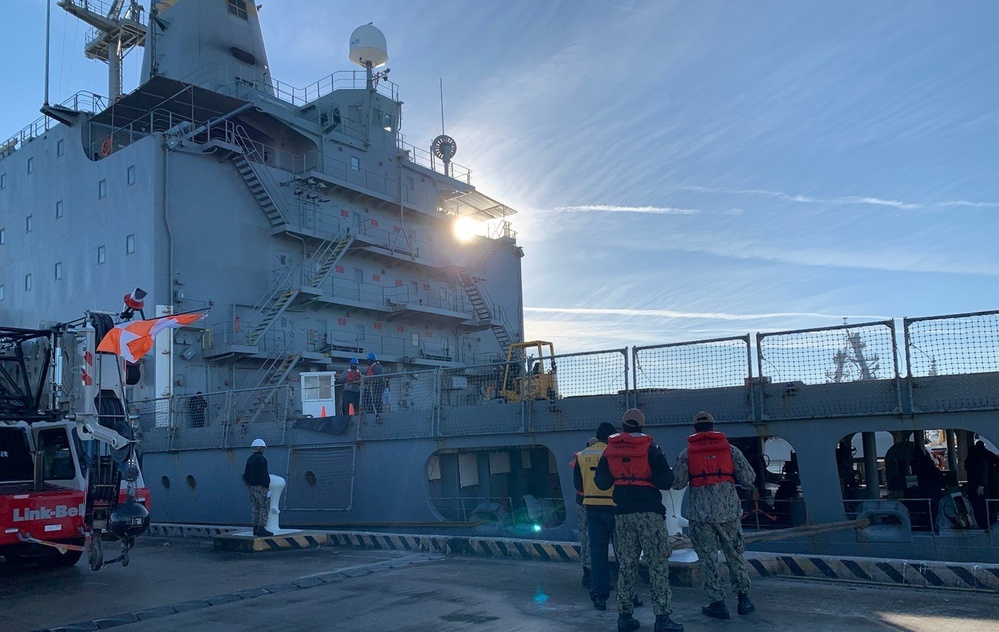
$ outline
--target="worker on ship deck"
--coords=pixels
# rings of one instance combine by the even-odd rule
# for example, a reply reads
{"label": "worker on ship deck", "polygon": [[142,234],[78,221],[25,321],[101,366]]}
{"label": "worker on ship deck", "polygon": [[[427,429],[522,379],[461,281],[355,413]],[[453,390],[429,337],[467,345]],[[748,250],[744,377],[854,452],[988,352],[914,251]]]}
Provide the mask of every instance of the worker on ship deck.
{"label": "worker on ship deck", "polygon": [[341,404],[341,414],[345,416],[356,414],[360,411],[361,397],[361,389],[362,375],[358,368],[358,360],[355,358],[350,361],[349,367],[343,372],[341,380],[344,384],[343,397]]}

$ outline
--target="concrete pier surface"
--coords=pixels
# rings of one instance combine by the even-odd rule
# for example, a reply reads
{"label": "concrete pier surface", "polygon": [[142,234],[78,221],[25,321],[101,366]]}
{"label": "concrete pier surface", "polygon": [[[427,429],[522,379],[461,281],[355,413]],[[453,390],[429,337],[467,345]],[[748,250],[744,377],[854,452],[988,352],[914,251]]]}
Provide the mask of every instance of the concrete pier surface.
{"label": "concrete pier surface", "polygon": [[[334,630],[338,631],[401,630],[410,632],[593,631],[617,630],[613,593],[606,612],[594,611],[580,580],[579,564],[439,555],[419,552],[328,547],[249,554],[215,550],[207,539],[141,538],[126,569],[116,564],[94,574],[82,560],[76,567],[51,571],[0,563],[0,628],[8,632],[44,629],[89,630],[113,628],[121,631],[182,630],[191,632],[225,630]],[[999,598],[993,593],[773,578],[755,581],[752,594],[759,611],[743,618],[734,613],[734,599],[729,599],[733,620],[719,622],[699,614],[706,597],[699,588],[674,587],[674,617],[689,631],[842,631],[981,632],[999,629]],[[643,630],[651,630],[655,619],[649,604],[636,610]],[[639,584],[647,603],[648,585]]]}

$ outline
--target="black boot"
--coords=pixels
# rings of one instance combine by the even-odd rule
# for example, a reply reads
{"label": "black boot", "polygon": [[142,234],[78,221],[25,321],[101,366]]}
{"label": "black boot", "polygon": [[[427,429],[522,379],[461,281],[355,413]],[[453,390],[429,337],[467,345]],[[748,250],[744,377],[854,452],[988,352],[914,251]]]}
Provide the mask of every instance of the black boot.
{"label": "black boot", "polygon": [[258,536],[261,537],[272,537],[274,534],[266,529],[265,527],[260,527],[259,530]]}
{"label": "black boot", "polygon": [[654,630],[654,632],[683,632],[684,626],[681,624],[672,620],[668,615],[657,615]]}
{"label": "black boot", "polygon": [[255,526],[253,528],[253,535],[254,537],[258,537],[259,535],[259,527]]}
{"label": "black boot", "polygon": [[592,600],[595,610],[605,611],[607,609],[606,602],[608,600],[604,597],[593,597]]}
{"label": "black boot", "polygon": [[707,616],[725,620],[730,619],[730,613],[724,601],[716,601],[706,606],[702,607],[702,613]]}
{"label": "black boot", "polygon": [[738,593],[738,604],[737,611],[739,615],[747,615],[752,613],[756,610],[755,606],[749,597],[748,593]]}
{"label": "black boot", "polygon": [[591,573],[589,568],[584,566],[583,569],[583,573],[581,582],[582,586],[586,588],[590,588],[591,584]]}
{"label": "black boot", "polygon": [[630,614],[619,614],[618,621],[618,632],[632,632],[640,628],[640,622]]}

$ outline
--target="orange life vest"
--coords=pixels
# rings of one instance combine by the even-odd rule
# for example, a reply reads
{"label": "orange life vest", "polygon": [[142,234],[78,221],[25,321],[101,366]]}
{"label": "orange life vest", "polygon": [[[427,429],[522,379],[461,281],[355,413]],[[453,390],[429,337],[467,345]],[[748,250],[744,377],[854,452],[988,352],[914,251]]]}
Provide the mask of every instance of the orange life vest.
{"label": "orange life vest", "polygon": [[614,478],[614,486],[643,486],[654,487],[652,470],[649,464],[648,455],[652,442],[652,437],[644,434],[619,433],[611,436],[608,441],[608,446],[604,451],[610,471]]}
{"label": "orange life vest", "polygon": [[698,487],[725,482],[735,483],[734,466],[730,446],[725,435],[717,430],[693,434],[688,437],[688,468],[691,487]]}

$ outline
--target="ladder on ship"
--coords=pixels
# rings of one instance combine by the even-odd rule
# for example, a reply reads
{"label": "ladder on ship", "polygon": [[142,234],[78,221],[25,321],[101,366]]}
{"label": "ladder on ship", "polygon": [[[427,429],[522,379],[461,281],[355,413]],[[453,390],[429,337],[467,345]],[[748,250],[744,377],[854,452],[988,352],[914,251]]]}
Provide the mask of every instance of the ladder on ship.
{"label": "ladder on ship", "polygon": [[266,166],[264,157],[241,124],[232,128],[231,137],[232,142],[242,149],[242,153],[233,154],[232,161],[273,228],[279,228],[287,223],[284,211],[285,205],[284,201],[276,197],[274,192],[279,191],[279,185]]}
{"label": "ladder on ship", "polygon": [[503,357],[507,355],[513,339],[508,327],[500,315],[494,313],[493,304],[471,274],[466,269],[458,270],[459,279],[470,302],[477,320],[489,324],[491,330],[500,346]]}
{"label": "ladder on ship", "polygon": [[271,326],[293,303],[301,293],[302,287],[317,290],[321,288],[353,241],[353,237],[343,230],[336,238],[322,242],[305,264],[298,264],[292,267],[287,274],[270,288],[251,311],[252,315],[249,319],[249,330],[246,336],[246,343],[253,346]]}
{"label": "ladder on ship", "polygon": [[247,423],[253,423],[270,403],[300,360],[301,356],[293,350],[293,339],[289,336],[286,345],[276,357],[265,362],[258,372],[259,378],[250,392],[250,397],[239,403],[238,409],[243,410],[252,407],[252,412],[247,419]]}

